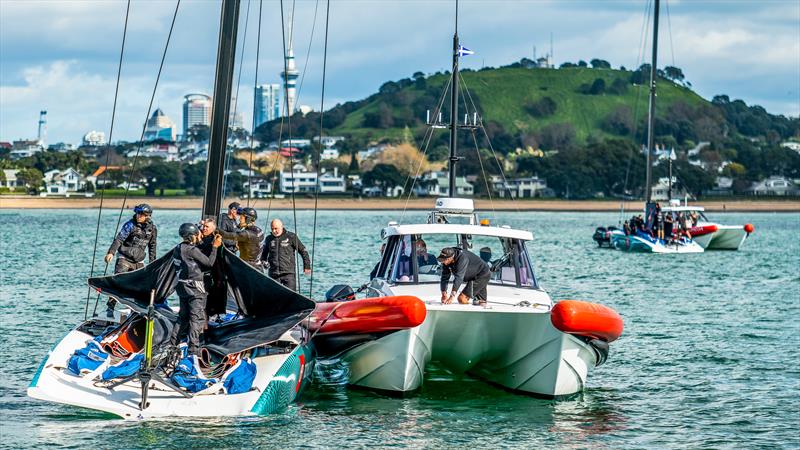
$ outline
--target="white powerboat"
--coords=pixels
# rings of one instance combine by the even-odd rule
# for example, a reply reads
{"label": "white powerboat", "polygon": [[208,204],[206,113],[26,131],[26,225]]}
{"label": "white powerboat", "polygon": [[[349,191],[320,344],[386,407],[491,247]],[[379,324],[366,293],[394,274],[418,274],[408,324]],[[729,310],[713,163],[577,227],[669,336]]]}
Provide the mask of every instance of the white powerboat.
{"label": "white powerboat", "polygon": [[694,206],[674,204],[674,205],[662,209],[666,212],[681,213],[686,216],[693,214],[697,216],[696,222],[692,224],[689,229],[692,236],[692,240],[705,249],[710,250],[738,250],[743,243],[755,229],[753,225],[749,223],[744,225],[724,225],[711,221],[706,217],[704,208],[700,206]]}
{"label": "white powerboat", "polygon": [[[355,347],[340,356],[349,365],[350,385],[398,393],[408,393],[421,387],[427,365],[433,362],[455,373],[466,373],[511,390],[549,398],[567,396],[583,390],[590,369],[603,363],[608,356],[608,343],[618,337],[622,330],[622,319],[610,308],[590,303],[570,301],[555,305],[548,294],[538,285],[526,245],[532,238],[531,232],[511,228],[479,225],[470,199],[443,198],[437,200],[436,209],[430,213],[427,223],[402,225],[391,223],[381,233],[386,246],[374,279],[369,284],[369,296],[413,295],[424,301],[427,313],[423,324]],[[487,307],[468,304],[442,304],[440,287],[441,267],[427,248],[437,251],[445,247],[459,247],[480,255],[491,268]]]}

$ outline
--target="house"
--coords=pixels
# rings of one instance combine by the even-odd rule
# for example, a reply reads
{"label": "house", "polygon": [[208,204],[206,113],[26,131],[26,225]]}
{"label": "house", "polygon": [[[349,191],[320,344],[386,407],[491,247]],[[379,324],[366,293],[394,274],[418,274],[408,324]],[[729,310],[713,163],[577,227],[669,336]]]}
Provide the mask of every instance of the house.
{"label": "house", "polygon": [[346,139],[342,136],[323,136],[320,141],[319,135],[313,138],[313,142],[321,142],[321,146],[324,148],[328,148],[333,147],[337,143]]}
{"label": "house", "polygon": [[[413,193],[419,196],[449,196],[449,177],[447,172],[441,171],[426,172],[421,179],[414,185]],[[474,193],[474,186],[463,177],[456,177],[455,183],[456,185],[456,196],[462,197],[467,196],[472,196]]]}
{"label": "house", "polygon": [[781,176],[771,176],[765,180],[755,183],[748,189],[744,192],[751,195],[778,196],[800,195],[800,189],[793,181]]}
{"label": "house", "polygon": [[0,188],[8,188],[12,190],[17,187],[24,186],[17,178],[18,169],[3,169],[4,180],[0,180]]}
{"label": "house", "polygon": [[320,194],[335,193],[344,193],[346,190],[346,181],[344,176],[339,176],[338,172],[338,168],[334,167],[333,173],[323,171],[319,178],[319,190]]}
{"label": "house", "polygon": [[298,193],[315,193],[319,181],[319,194],[344,193],[346,189],[345,177],[338,174],[338,169],[334,168],[333,174],[324,172],[319,175],[315,172],[308,171],[304,165],[298,164],[293,166],[291,171],[280,171],[279,188],[280,192],[285,194]]}
{"label": "house", "polygon": [[733,189],[733,179],[729,177],[718,176],[715,182],[715,186],[709,190],[704,191],[702,195],[709,196],[728,196],[734,194]]}
{"label": "house", "polygon": [[262,176],[254,176],[243,182],[244,191],[249,193],[249,198],[265,198],[273,195],[273,185],[271,181]]}
{"label": "house", "polygon": [[787,142],[780,143],[781,147],[787,148],[796,152],[800,153],[800,142],[787,141]]}
{"label": "house", "polygon": [[498,197],[503,198],[507,196],[511,198],[520,198],[551,197],[555,195],[552,189],[548,188],[545,180],[538,178],[538,176],[529,177],[511,178],[504,179],[503,177],[494,175],[490,179],[492,189]]}
{"label": "house", "polygon": [[293,139],[288,139],[281,141],[281,147],[295,147],[300,149],[308,147],[311,145],[311,141],[308,139],[303,139],[291,138]]}
{"label": "house", "polygon": [[332,148],[326,148],[324,149],[323,149],[320,155],[320,160],[327,160],[338,159],[340,155],[338,149]]}
{"label": "house", "polygon": [[167,161],[177,161],[179,158],[179,150],[177,146],[173,144],[150,144],[140,150],[138,148],[131,150],[126,153],[126,157],[131,158],[135,157],[138,150],[138,156],[145,158],[161,158]]}
{"label": "house", "polygon": [[71,193],[75,193],[83,189],[85,185],[85,181],[81,175],[75,169],[69,168],[63,171],[55,170],[48,171],[44,175],[45,189],[46,195],[68,195]]}
{"label": "house", "polygon": [[37,140],[19,140],[13,142],[12,149],[10,153],[10,159],[15,160],[32,156],[36,153],[43,151],[43,148],[41,142]]}
{"label": "house", "polygon": [[87,177],[86,181],[91,181],[96,188],[100,188],[109,184],[113,182],[111,179],[111,172],[118,172],[124,170],[124,167],[120,166],[100,166],[92,175]]}
{"label": "house", "polygon": [[[669,177],[664,177],[659,179],[658,181],[652,188],[652,199],[655,201],[666,201],[671,200],[669,197]],[[688,194],[686,190],[678,186],[676,177],[672,177],[672,198],[683,198]]]}

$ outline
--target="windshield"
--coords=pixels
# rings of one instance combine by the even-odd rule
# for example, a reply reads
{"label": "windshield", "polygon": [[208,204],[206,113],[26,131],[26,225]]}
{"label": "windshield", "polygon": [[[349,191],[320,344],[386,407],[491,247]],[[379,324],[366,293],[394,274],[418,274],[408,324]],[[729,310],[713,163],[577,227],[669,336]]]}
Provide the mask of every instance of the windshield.
{"label": "windshield", "polygon": [[524,242],[520,240],[493,236],[442,234],[428,234],[424,235],[407,235],[391,237],[387,244],[387,251],[384,255],[381,272],[377,275],[395,283],[437,283],[441,280],[442,268],[436,258],[443,248],[455,247],[467,250],[480,257],[490,269],[491,274],[490,283],[494,284],[533,288],[537,287],[532,266]]}

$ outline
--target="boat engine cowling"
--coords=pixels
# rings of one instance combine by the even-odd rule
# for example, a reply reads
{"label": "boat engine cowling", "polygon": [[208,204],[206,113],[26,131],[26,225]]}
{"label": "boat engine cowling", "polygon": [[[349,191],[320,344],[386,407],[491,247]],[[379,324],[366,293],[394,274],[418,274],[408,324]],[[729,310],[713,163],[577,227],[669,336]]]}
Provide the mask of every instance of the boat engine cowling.
{"label": "boat engine cowling", "polygon": [[326,302],[337,302],[354,300],[357,296],[351,286],[342,284],[338,284],[331,287],[325,294]]}

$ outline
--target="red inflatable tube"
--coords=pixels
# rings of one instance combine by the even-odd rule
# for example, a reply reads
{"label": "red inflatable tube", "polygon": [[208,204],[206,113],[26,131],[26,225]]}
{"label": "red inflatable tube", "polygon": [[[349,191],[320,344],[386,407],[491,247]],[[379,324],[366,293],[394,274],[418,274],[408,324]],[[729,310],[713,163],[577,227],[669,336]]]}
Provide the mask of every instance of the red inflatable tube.
{"label": "red inflatable tube", "polygon": [[718,229],[717,225],[712,224],[710,225],[699,226],[691,227],[689,231],[692,237],[697,237],[716,232]]}
{"label": "red inflatable tube", "polygon": [[551,321],[554,327],[562,332],[611,342],[619,338],[623,330],[623,321],[620,315],[614,310],[603,305],[575,300],[561,300],[551,311]]}
{"label": "red inflatable tube", "polygon": [[350,334],[358,334],[406,329],[420,325],[426,317],[426,309],[424,303],[415,296],[392,296],[388,297],[367,298],[341,302],[334,302],[318,303],[312,315],[308,328],[313,332],[317,332],[321,335]]}

